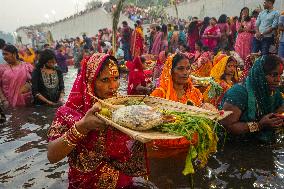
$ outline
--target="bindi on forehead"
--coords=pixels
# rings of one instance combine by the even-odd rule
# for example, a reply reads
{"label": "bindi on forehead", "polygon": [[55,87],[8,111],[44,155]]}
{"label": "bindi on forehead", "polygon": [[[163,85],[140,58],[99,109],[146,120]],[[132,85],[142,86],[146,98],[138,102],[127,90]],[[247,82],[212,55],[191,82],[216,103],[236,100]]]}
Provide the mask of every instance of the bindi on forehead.
{"label": "bindi on forehead", "polygon": [[109,72],[111,76],[115,76],[119,74],[118,68],[114,61],[112,60],[110,60],[109,65]]}

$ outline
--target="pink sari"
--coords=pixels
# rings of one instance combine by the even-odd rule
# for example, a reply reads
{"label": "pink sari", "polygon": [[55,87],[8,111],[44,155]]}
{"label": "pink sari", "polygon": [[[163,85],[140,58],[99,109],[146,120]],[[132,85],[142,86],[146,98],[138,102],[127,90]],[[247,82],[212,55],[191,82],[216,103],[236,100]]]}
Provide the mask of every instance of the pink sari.
{"label": "pink sari", "polygon": [[203,34],[204,35],[213,35],[217,37],[215,38],[209,38],[203,37],[203,40],[202,41],[204,45],[205,46],[209,47],[212,51],[217,47],[218,43],[218,37],[221,35],[220,30],[218,27],[219,26],[213,26],[215,27],[208,26],[205,30]]}
{"label": "pink sari", "polygon": [[[68,177],[69,181],[69,189],[75,189],[79,188],[90,189],[119,188],[130,188],[133,184],[133,177],[143,176],[148,174],[146,163],[146,154],[145,145],[133,139],[110,126],[103,129],[93,131],[88,134],[86,138],[79,142],[72,152],[68,155],[69,169]],[[80,120],[92,106],[95,102],[89,94],[95,94],[94,89],[94,83],[103,63],[109,55],[103,54],[95,54],[83,62],[82,69],[75,82],[66,104],[58,109],[56,116],[50,128],[48,135],[48,140],[52,141],[60,137],[72,127],[76,121]]]}
{"label": "pink sari", "polygon": [[162,44],[163,32],[158,32],[155,37],[154,40],[153,46],[151,52],[151,54],[158,55],[159,55],[159,54],[161,51]]}
{"label": "pink sari", "polygon": [[[254,34],[250,32],[240,32],[242,33],[238,33],[238,34],[235,45],[235,50],[240,56],[243,60],[245,60],[247,56],[251,53],[252,49],[252,42]],[[237,22],[236,26],[237,28],[238,31],[242,25],[246,28],[250,30],[254,30],[255,28],[255,21],[256,20],[252,19],[248,22],[242,22],[244,23]]]}
{"label": "pink sari", "polygon": [[10,105],[10,106],[14,107],[19,106],[24,106],[32,101],[31,100],[32,95],[30,90],[29,92],[22,94],[20,92],[21,88],[27,83],[25,82],[31,81],[31,72],[33,71],[33,67],[31,64],[22,62],[22,63],[14,67],[10,67],[10,65],[8,64],[1,64],[0,67],[0,86],[2,90]]}

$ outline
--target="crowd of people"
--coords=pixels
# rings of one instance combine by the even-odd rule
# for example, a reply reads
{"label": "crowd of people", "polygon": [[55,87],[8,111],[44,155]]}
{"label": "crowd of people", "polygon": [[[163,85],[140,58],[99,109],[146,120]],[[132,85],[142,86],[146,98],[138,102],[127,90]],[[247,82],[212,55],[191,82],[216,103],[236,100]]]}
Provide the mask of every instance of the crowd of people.
{"label": "crowd of people", "polygon": [[[100,104],[95,101],[94,96],[104,99],[116,96],[119,86],[120,69],[122,64],[126,66],[128,71],[128,95],[149,95],[215,111],[219,110],[232,111],[232,114],[220,122],[231,136],[235,135],[250,140],[258,140],[264,142],[269,142],[273,140],[274,131],[284,125],[284,120],[278,115],[284,112],[282,92],[280,88],[283,71],[284,45],[284,11],[282,14],[273,7],[275,0],[264,0],[263,11],[256,10],[251,13],[249,8],[245,7],[241,10],[239,16],[233,17],[222,15],[218,19],[206,17],[201,21],[195,17],[190,20],[175,20],[167,24],[152,24],[145,35],[142,22],[139,17],[135,23],[135,27],[131,28],[125,20],[117,33],[116,48],[112,47],[112,31],[105,29],[100,30],[97,35],[91,38],[85,35],[76,39],[62,40],[50,45],[46,44],[40,51],[29,48],[15,47],[0,40],[0,48],[4,57],[0,57],[0,85],[1,119],[5,116],[3,110],[8,107],[25,106],[32,102],[38,105],[61,106],[57,112],[48,134],[49,141],[48,150],[48,159],[53,163],[58,162],[68,155],[69,161],[69,188],[88,188],[92,186],[96,188],[123,188],[132,186],[134,177],[147,176],[149,171],[145,146],[111,127],[97,117],[95,113],[101,110]],[[68,72],[68,65],[74,65],[78,70],[78,75],[68,99],[64,103],[64,82],[63,75]],[[164,147],[168,148],[181,149],[189,146],[190,142],[184,138],[176,140],[153,141],[155,148]],[[211,84],[200,84],[195,78],[208,78],[212,78],[222,88],[221,93],[212,95],[215,86]]]}

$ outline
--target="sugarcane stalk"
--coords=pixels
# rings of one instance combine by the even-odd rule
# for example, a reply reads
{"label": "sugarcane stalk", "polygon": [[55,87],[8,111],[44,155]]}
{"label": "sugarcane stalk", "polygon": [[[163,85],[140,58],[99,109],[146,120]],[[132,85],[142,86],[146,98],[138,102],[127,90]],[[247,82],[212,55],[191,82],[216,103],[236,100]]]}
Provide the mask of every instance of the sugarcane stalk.
{"label": "sugarcane stalk", "polygon": [[113,22],[112,31],[113,29],[112,38],[113,54],[115,57],[117,47],[116,49],[117,34],[117,30],[120,16],[121,10],[122,12],[123,5],[125,1],[126,0],[119,0],[117,3],[116,9],[114,11],[112,16],[113,18]]}

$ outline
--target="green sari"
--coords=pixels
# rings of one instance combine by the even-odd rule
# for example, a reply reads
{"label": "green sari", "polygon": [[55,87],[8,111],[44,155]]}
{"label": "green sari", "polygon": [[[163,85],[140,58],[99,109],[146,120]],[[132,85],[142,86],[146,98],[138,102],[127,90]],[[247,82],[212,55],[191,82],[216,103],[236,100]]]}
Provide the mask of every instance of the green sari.
{"label": "green sari", "polygon": [[[278,108],[282,106],[283,102],[281,94],[278,88],[272,96],[268,85],[266,80],[265,75],[263,68],[263,64],[266,57],[263,56],[257,59],[248,76],[244,83],[235,85],[230,89],[227,92],[224,96],[221,104],[220,109],[222,109],[225,102],[233,105],[238,107],[242,112],[242,114],[240,118],[240,122],[247,122],[260,121],[261,118],[267,114],[275,112]],[[273,140],[274,131],[268,128],[254,134],[250,133],[249,135],[255,137],[260,140],[264,142],[268,142]]]}

